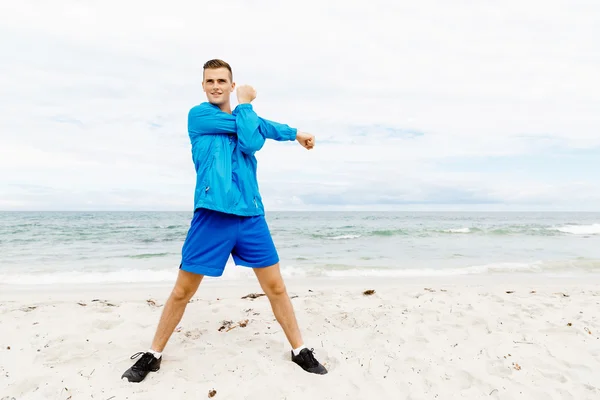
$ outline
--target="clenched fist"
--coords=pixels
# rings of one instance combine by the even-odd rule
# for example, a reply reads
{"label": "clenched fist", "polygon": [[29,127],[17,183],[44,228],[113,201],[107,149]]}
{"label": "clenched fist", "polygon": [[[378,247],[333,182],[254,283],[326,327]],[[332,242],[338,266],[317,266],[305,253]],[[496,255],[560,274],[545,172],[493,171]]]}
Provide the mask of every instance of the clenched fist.
{"label": "clenched fist", "polygon": [[241,85],[237,87],[236,95],[238,100],[238,104],[250,103],[255,99],[257,94],[255,89],[251,86],[249,85]]}
{"label": "clenched fist", "polygon": [[305,132],[297,131],[296,138],[297,141],[305,148],[309,150],[313,148],[315,143],[315,139],[314,135]]}

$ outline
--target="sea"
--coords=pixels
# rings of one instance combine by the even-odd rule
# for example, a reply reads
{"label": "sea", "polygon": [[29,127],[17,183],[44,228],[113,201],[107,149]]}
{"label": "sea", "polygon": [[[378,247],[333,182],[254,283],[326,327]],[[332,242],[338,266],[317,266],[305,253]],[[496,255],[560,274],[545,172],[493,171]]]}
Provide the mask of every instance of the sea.
{"label": "sea", "polygon": [[[347,277],[412,277],[523,274],[558,276],[591,276],[600,272],[600,213],[579,212],[416,212],[296,212],[268,211],[266,217],[279,253],[283,277],[318,277],[332,279]],[[7,285],[34,285],[96,283],[145,283],[174,282],[179,266],[182,246],[192,217],[191,212],[0,212],[0,283]],[[248,268],[235,266],[230,258],[223,277],[210,279],[236,280],[248,278],[253,273]]]}

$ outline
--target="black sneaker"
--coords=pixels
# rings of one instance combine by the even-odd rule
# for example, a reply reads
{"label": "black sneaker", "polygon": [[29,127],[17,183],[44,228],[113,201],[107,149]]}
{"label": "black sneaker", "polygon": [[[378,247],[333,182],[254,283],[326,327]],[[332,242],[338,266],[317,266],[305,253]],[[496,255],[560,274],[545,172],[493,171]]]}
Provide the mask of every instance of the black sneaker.
{"label": "black sneaker", "polygon": [[141,355],[142,356],[133,366],[123,373],[121,379],[127,378],[129,382],[140,382],[146,377],[149,372],[155,372],[159,370],[161,364],[162,356],[157,359],[152,353],[148,352],[139,352],[130,357],[134,359]]}
{"label": "black sneaker", "polygon": [[318,362],[314,357],[314,349],[310,349],[304,348],[300,352],[296,357],[292,350],[292,361],[296,363],[306,371],[312,373],[324,375],[328,372],[325,367]]}

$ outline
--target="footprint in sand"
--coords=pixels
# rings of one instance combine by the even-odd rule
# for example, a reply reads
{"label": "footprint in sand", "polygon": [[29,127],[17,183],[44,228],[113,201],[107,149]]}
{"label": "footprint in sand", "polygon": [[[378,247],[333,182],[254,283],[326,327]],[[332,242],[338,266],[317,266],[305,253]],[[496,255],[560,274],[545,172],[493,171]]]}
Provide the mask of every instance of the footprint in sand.
{"label": "footprint in sand", "polygon": [[95,330],[108,330],[112,329],[121,324],[125,321],[123,320],[101,320],[97,322],[94,325]]}
{"label": "footprint in sand", "polygon": [[[115,308],[119,307],[119,305],[115,303],[111,302],[107,300],[95,299],[93,299],[89,304],[88,302],[86,306],[93,306],[96,312],[110,313],[113,312]],[[86,304],[85,302],[83,303],[77,303],[81,306],[82,304]]]}
{"label": "footprint in sand", "polygon": [[203,332],[203,331],[197,328],[196,328],[192,330],[185,331],[184,336],[190,339],[195,340],[199,339],[202,336]]}
{"label": "footprint in sand", "polygon": [[538,367],[538,372],[545,378],[549,380],[558,382],[562,384],[568,383],[568,379],[562,374],[558,372],[552,371],[545,371],[539,368]]}
{"label": "footprint in sand", "polygon": [[41,362],[44,366],[53,366],[63,364],[76,364],[93,356],[98,350],[82,340],[73,340],[72,335],[64,335],[50,340],[40,348],[37,354],[37,361]]}

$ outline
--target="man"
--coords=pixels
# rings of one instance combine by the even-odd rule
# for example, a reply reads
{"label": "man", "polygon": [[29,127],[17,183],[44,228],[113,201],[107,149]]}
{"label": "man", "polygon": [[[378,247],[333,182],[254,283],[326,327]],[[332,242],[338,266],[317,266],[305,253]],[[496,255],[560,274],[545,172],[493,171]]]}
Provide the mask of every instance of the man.
{"label": "man", "polygon": [[188,132],[192,147],[192,156],[197,176],[194,200],[194,213],[187,236],[182,248],[182,258],[176,283],[165,305],[150,350],[133,354],[132,359],[143,356],[121,376],[131,382],[141,382],[148,374],[159,370],[162,358],[162,352],[184,313],[187,304],[197,290],[204,276],[221,277],[230,253],[236,264],[253,268],[258,280],[270,303],[275,316],[292,348],[291,360],[307,371],[318,374],[327,374],[327,369],[315,359],[312,351],[304,346],[292,305],[280,272],[279,258],[264,216],[264,209],[259,191],[256,174],[257,162],[254,153],[262,148],[267,138],[280,141],[296,140],[308,150],[314,148],[314,136],[297,130],[286,125],[258,118],[251,104],[257,93],[251,86],[239,86],[236,93],[239,105],[232,112],[229,98],[235,89],[231,67],[223,60],[209,60],[204,66],[202,87],[209,101],[191,108],[188,115]]}

